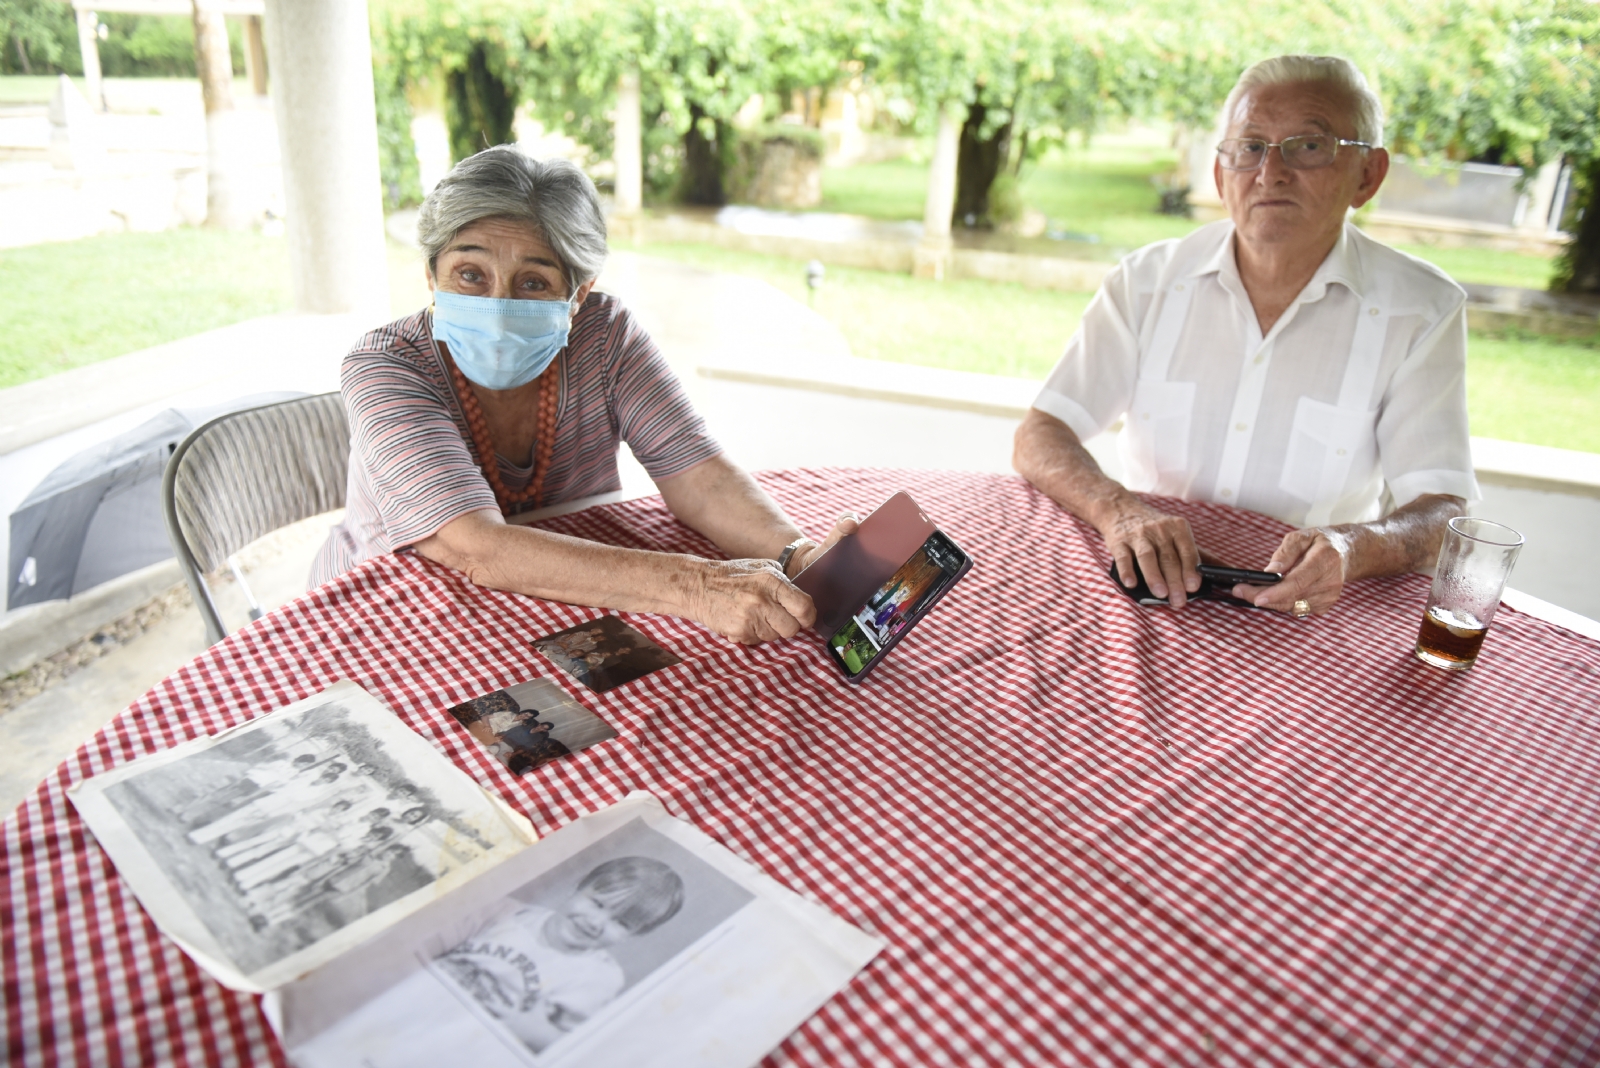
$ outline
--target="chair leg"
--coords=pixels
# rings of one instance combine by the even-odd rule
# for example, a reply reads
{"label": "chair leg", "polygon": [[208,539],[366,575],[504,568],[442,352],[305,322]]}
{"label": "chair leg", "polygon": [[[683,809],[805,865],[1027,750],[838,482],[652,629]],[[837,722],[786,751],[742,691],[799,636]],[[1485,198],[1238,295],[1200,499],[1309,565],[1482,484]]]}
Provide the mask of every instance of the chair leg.
{"label": "chair leg", "polygon": [[207,645],[213,645],[221,641],[226,634],[219,612],[205,579],[194,567],[183,568],[195,605],[201,616],[206,631]]}
{"label": "chair leg", "polygon": [[264,612],[254,596],[245,578],[237,556],[233,555],[228,558],[228,565],[249,606],[248,618],[253,622],[263,617]]}

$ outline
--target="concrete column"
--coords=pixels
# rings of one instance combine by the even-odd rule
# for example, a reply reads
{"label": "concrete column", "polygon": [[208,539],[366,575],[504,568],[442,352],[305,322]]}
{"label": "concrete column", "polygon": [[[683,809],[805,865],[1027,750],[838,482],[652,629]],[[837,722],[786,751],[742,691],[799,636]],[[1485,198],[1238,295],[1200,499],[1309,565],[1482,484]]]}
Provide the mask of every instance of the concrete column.
{"label": "concrete column", "polygon": [[367,5],[365,0],[266,0],[265,25],[267,52],[272,72],[272,96],[280,143],[295,309],[308,314],[361,313],[376,323],[387,320],[389,294]]}
{"label": "concrete column", "polygon": [[614,153],[615,177],[613,215],[613,228],[619,237],[633,237],[638,215],[642,208],[642,130],[640,76],[637,70],[630,70],[619,78],[614,124]]}
{"label": "concrete column", "polygon": [[247,77],[250,83],[252,94],[258,97],[267,96],[268,88],[265,46],[263,36],[262,17],[258,15],[244,17],[244,58]]}
{"label": "concrete column", "polygon": [[960,130],[959,105],[949,101],[940,108],[933,158],[930,167],[925,208],[923,239],[914,253],[913,272],[916,277],[943,280],[948,270],[951,258],[951,226],[957,183],[957,162]]}
{"label": "concrete column", "polygon": [[76,9],[78,35],[86,85],[86,92],[91,105],[96,112],[103,112],[107,110],[104,94],[102,73],[98,53],[98,14],[92,10]]}
{"label": "concrete column", "polygon": [[193,19],[196,59],[206,117],[207,139],[207,205],[206,226],[215,229],[240,230],[250,228],[255,213],[248,180],[243,173],[243,163],[249,148],[233,99],[231,54],[225,16],[207,0],[193,0]]}
{"label": "concrete column", "polygon": [[1532,233],[1543,234],[1555,228],[1550,225],[1549,217],[1554,205],[1561,169],[1561,159],[1544,163],[1519,199],[1516,224],[1518,229]]}

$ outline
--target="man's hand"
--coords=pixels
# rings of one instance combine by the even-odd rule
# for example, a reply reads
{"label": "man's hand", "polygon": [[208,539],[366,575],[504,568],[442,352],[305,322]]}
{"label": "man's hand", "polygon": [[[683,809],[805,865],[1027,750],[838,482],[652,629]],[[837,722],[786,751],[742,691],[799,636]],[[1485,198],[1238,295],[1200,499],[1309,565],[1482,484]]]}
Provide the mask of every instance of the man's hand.
{"label": "man's hand", "polygon": [[1270,586],[1236,585],[1232,595],[1259,607],[1295,614],[1296,602],[1305,601],[1309,607],[1308,615],[1322,614],[1331,608],[1340,596],[1349,572],[1350,540],[1337,529],[1310,528],[1291,532],[1285,537],[1263,570],[1283,574],[1283,581]]}
{"label": "man's hand", "polygon": [[1338,599],[1345,584],[1363,579],[1426,570],[1433,564],[1450,517],[1465,514],[1465,501],[1455,496],[1430,494],[1419,497],[1377,521],[1294,531],[1285,537],[1264,569],[1284,574],[1283,581],[1270,587],[1236,585],[1234,595],[1257,606],[1293,613],[1296,602],[1304,599],[1312,616],[1327,612]]}
{"label": "man's hand", "polygon": [[695,560],[689,615],[717,633],[742,644],[753,644],[789,638],[815,621],[815,608],[810,598],[781,575],[774,559],[741,559],[729,561]]}
{"label": "man's hand", "polygon": [[1136,586],[1141,573],[1153,596],[1167,598],[1172,607],[1181,608],[1189,595],[1199,590],[1201,580],[1197,567],[1200,561],[1200,553],[1186,519],[1158,511],[1129,494],[1102,518],[1097,516],[1095,522],[1114,560],[1120,580],[1129,588]]}
{"label": "man's hand", "polygon": [[1065,509],[1094,526],[1103,537],[1115,561],[1119,578],[1130,589],[1138,584],[1135,560],[1153,595],[1167,598],[1173,607],[1182,607],[1201,584],[1197,568],[1201,556],[1186,520],[1157,511],[1103,473],[1070,427],[1060,420],[1037,409],[1030,409],[1019,427],[1015,438],[1014,467],[1032,484]]}

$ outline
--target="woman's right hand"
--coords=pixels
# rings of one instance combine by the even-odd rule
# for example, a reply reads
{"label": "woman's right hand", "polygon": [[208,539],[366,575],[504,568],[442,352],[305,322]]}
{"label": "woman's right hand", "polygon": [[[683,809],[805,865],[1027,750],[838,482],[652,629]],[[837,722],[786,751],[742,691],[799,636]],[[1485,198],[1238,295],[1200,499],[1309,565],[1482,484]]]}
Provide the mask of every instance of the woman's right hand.
{"label": "woman's right hand", "polygon": [[686,614],[721,635],[741,644],[753,645],[792,637],[815,621],[815,608],[810,597],[782,576],[774,559],[742,559],[722,561],[695,560],[690,609]]}

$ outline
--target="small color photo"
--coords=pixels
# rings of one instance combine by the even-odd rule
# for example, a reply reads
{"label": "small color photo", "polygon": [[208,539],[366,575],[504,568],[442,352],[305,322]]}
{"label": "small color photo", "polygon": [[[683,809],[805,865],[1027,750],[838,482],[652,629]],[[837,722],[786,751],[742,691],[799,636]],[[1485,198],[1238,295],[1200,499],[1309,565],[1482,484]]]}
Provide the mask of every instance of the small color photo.
{"label": "small color photo", "polygon": [[489,693],[450,708],[449,713],[514,774],[521,775],[547,763],[617,736],[617,732],[593,713],[572,700],[561,688],[547,679],[537,679]]}
{"label": "small color photo", "polygon": [[604,616],[531,642],[533,648],[594,692],[603,692],[658,670],[680,664],[682,660],[615,616]]}

